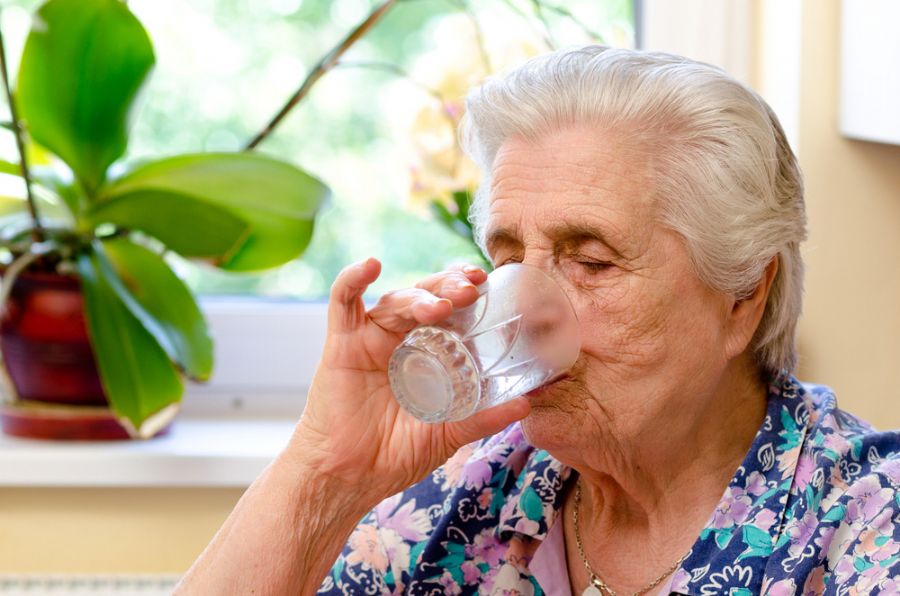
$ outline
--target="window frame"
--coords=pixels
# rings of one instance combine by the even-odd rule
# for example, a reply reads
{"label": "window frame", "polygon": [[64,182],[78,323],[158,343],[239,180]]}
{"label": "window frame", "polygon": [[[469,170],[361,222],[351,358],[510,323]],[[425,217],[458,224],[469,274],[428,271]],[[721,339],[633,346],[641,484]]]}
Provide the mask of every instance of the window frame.
{"label": "window frame", "polygon": [[[277,415],[296,416],[300,413],[325,341],[327,316],[327,302],[297,302],[248,297],[222,298],[201,296],[201,306],[208,319],[216,345],[216,369],[210,384],[188,386],[184,406],[186,410],[205,415]],[[799,93],[784,86],[784,81],[799,81],[799,0],[763,0],[761,7],[751,0],[682,0],[675,4],[668,0],[634,0],[636,47],[680,53],[720,66],[741,80],[771,93],[773,107],[782,119],[792,144],[796,146],[796,113]],[[767,40],[759,60],[755,59],[757,28],[771,25],[774,19],[781,19],[778,40]]]}

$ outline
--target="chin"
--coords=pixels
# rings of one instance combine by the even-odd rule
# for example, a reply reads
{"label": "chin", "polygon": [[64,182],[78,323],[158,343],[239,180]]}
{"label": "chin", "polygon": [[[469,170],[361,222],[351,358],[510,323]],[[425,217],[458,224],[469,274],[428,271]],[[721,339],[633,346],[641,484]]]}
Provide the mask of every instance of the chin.
{"label": "chin", "polygon": [[573,447],[576,434],[577,418],[555,407],[533,407],[530,414],[521,423],[523,433],[530,444],[538,448],[547,450],[552,453],[567,450]]}
{"label": "chin", "polygon": [[521,423],[523,431],[529,443],[539,448],[549,450],[570,448],[574,445],[575,437],[582,434],[580,427],[585,423],[586,414],[582,399],[578,398],[578,391],[573,391],[575,383],[570,379],[563,379],[527,394],[531,407],[531,412]]}

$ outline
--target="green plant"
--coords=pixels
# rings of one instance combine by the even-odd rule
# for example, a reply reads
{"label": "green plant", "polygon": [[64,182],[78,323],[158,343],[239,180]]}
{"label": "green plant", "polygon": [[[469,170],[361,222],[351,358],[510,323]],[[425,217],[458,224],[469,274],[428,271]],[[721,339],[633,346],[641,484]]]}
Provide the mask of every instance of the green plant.
{"label": "green plant", "polygon": [[[24,49],[14,94],[8,81],[5,55],[0,55],[12,120],[7,126],[16,136],[21,163],[0,162],[0,172],[22,176],[26,189],[26,200],[0,196],[0,243],[15,259],[4,274],[2,298],[7,294],[17,273],[26,268],[76,274],[81,279],[87,325],[101,377],[112,411],[139,437],[147,419],[181,399],[183,376],[200,382],[209,378],[213,364],[212,342],[203,316],[192,294],[172,270],[164,257],[169,251],[231,271],[249,271],[278,266],[299,256],[310,242],[315,212],[329,191],[321,182],[292,164],[252,152],[181,155],[144,163],[120,173],[115,163],[124,153],[128,142],[128,121],[136,98],[154,66],[153,44],[139,21],[120,0],[50,0],[39,8]],[[30,158],[48,152],[53,155],[47,164],[29,164]]]}

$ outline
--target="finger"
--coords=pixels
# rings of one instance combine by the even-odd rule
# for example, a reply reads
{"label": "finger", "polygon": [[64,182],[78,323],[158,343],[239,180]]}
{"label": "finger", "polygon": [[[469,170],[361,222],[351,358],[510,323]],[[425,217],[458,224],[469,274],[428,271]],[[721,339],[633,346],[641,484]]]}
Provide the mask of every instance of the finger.
{"label": "finger", "polygon": [[469,265],[459,265],[442,272],[430,275],[416,284],[417,288],[424,289],[437,296],[449,299],[455,308],[461,308],[471,304],[478,298],[479,293],[476,287],[487,279],[487,275],[483,269]]}
{"label": "finger", "polygon": [[486,281],[488,274],[482,267],[469,264],[465,264],[461,265],[454,265],[449,269],[454,269],[459,268],[469,279],[473,284],[478,285]]}
{"label": "finger", "polygon": [[381,271],[381,263],[376,259],[370,258],[344,268],[337,277],[331,288],[328,312],[328,324],[330,332],[340,332],[354,329],[365,320],[365,308],[362,297],[367,287],[377,279]]}
{"label": "finger", "polygon": [[416,286],[426,289],[440,284],[443,279],[449,275],[455,280],[466,281],[475,285],[479,285],[487,279],[487,274],[483,268],[474,265],[466,264],[454,264],[449,266],[443,271],[435,273],[426,277]]}
{"label": "finger", "polygon": [[388,293],[381,297],[376,305],[369,310],[368,314],[372,321],[388,331],[400,333],[405,333],[420,324],[433,324],[448,317],[453,311],[453,306],[448,299],[438,297],[423,289],[411,288]]}
{"label": "finger", "polygon": [[531,406],[526,397],[519,397],[499,405],[483,410],[468,418],[457,422],[446,423],[447,433],[452,449],[456,450],[465,445],[491,435],[496,434],[511,424],[526,417],[530,412]]}

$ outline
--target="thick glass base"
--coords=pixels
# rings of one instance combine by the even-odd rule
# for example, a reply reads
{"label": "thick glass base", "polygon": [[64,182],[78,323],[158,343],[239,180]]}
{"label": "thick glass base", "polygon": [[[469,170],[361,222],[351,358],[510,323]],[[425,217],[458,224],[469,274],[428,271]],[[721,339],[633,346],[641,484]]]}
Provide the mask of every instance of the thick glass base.
{"label": "thick glass base", "polygon": [[481,395],[478,372],[473,357],[456,334],[441,328],[427,326],[416,329],[409,334],[402,345],[394,352],[389,364],[389,376],[393,392],[400,405],[417,418],[426,422],[442,422],[460,420],[472,414],[477,408]]}

